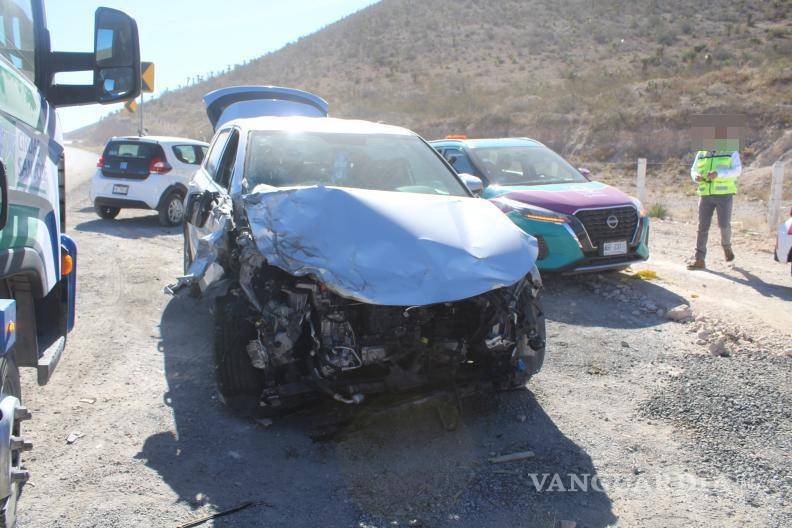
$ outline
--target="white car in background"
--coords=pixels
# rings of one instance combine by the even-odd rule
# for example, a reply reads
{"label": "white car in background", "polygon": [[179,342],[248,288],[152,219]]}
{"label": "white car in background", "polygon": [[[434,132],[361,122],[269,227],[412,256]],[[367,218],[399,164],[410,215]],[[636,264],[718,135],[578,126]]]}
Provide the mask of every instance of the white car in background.
{"label": "white car in background", "polygon": [[785,263],[792,262],[792,208],[790,211],[790,217],[783,223],[778,226],[775,255],[775,259],[780,262]]}
{"label": "white car in background", "polygon": [[124,137],[114,137],[110,139],[97,163],[97,169],[91,181],[90,197],[97,213],[101,218],[110,219],[117,217],[121,209],[150,209],[158,211],[159,221],[164,227],[182,224],[184,216],[184,199],[187,194],[187,188],[194,174],[203,161],[208,150],[208,144],[191,139],[172,137],[144,136]]}

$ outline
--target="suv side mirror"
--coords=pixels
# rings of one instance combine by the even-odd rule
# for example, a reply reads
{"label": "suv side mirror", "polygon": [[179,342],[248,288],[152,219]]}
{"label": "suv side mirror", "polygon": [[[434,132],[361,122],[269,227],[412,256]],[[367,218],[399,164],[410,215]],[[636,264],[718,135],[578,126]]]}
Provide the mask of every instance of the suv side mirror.
{"label": "suv side mirror", "polygon": [[474,195],[480,195],[483,191],[483,183],[481,179],[471,174],[467,173],[460,173],[459,175],[460,179],[464,182],[467,187]]}
{"label": "suv side mirror", "polygon": [[585,178],[590,179],[591,179],[591,172],[589,169],[585,168],[578,168],[578,170]]}
{"label": "suv side mirror", "polygon": [[[139,39],[137,24],[131,17],[118,10],[100,7],[95,12],[94,53],[64,52],[51,52],[47,57],[45,68],[48,85],[42,88],[51,104],[57,107],[71,106],[96,103],[107,104],[136,98],[141,92],[141,81]],[[51,84],[55,73],[93,71],[93,85],[71,85]]]}
{"label": "suv side mirror", "polygon": [[220,194],[216,192],[207,191],[200,193],[193,193],[188,195],[185,206],[185,218],[187,222],[199,228],[203,228],[205,226],[211,211],[212,204]]}

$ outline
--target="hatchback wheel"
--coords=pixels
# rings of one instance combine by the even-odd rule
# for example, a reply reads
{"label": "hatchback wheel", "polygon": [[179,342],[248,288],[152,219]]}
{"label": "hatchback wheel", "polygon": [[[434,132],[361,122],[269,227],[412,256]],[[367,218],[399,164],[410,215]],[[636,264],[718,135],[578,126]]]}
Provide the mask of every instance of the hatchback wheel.
{"label": "hatchback wheel", "polygon": [[174,191],[169,194],[164,201],[158,212],[159,221],[161,225],[170,227],[171,226],[180,225],[184,219],[184,204],[182,195],[179,193]]}
{"label": "hatchback wheel", "polygon": [[103,206],[95,206],[95,210],[99,217],[103,219],[113,219],[117,217],[120,212],[120,208],[115,207]]}

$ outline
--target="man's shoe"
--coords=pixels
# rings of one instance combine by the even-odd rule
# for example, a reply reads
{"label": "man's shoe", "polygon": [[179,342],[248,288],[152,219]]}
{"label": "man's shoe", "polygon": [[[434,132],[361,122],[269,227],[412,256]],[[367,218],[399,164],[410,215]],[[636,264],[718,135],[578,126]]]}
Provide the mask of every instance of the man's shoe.
{"label": "man's shoe", "polygon": [[726,261],[727,262],[733,262],[735,259],[735,255],[731,248],[724,248],[724,253]]}
{"label": "man's shoe", "polygon": [[687,265],[687,269],[692,270],[705,269],[706,267],[704,259],[696,258]]}

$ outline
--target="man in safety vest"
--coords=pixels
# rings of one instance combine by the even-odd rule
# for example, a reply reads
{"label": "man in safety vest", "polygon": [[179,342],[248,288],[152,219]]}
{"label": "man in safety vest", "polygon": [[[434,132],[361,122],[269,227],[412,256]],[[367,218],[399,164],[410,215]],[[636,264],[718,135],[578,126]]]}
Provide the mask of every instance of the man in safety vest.
{"label": "man in safety vest", "polygon": [[705,269],[706,248],[713,214],[717,210],[718,222],[721,234],[721,242],[727,262],[732,262],[735,257],[731,245],[731,222],[734,196],[737,192],[737,180],[743,170],[738,149],[731,140],[715,140],[716,150],[702,150],[697,152],[691,170],[691,177],[696,186],[699,197],[699,222],[695,256],[688,266],[689,269]]}

